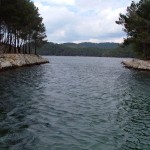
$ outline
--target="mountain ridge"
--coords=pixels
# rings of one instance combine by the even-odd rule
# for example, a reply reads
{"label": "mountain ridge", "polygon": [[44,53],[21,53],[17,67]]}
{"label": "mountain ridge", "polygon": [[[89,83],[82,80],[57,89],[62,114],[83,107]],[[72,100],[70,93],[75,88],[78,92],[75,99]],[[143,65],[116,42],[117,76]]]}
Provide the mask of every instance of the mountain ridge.
{"label": "mountain ridge", "polygon": [[81,47],[90,47],[105,48],[117,48],[120,44],[121,43],[109,42],[102,42],[98,43],[88,42],[84,42],[78,43],[66,42],[68,43],[63,43],[60,45],[64,45],[70,47],[76,47],[74,48]]}
{"label": "mountain ridge", "polygon": [[[103,43],[96,44],[90,43],[82,43],[78,44],[74,43],[64,43],[60,44],[49,42],[44,45],[44,46],[39,49],[38,50],[38,54],[42,55],[46,55],[63,56],[86,56],[103,57],[134,57],[136,56],[133,50],[132,45],[129,46],[124,48],[119,45],[121,44],[117,43],[108,43],[110,42],[105,43],[101,44]],[[110,46],[113,44],[115,46]]]}

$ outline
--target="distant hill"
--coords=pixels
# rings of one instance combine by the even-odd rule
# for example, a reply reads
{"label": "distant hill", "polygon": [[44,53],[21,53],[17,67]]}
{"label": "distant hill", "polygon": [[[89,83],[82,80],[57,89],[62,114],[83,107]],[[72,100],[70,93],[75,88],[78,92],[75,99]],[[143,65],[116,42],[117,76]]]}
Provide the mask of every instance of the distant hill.
{"label": "distant hill", "polygon": [[107,42],[103,43],[94,43],[88,42],[84,42],[82,43],[77,44],[75,43],[65,43],[61,44],[63,45],[74,48],[79,48],[83,47],[81,48],[85,47],[88,48],[86,47],[90,48],[89,47],[104,48],[108,49],[109,47],[109,49],[116,48],[119,46],[119,43],[111,43]]}
{"label": "distant hill", "polygon": [[76,44],[77,43],[68,43],[58,44],[50,42],[49,42],[44,45],[44,46],[37,50],[40,55],[47,55],[64,56],[87,56],[104,57],[135,57],[135,54],[133,50],[132,51],[132,46],[129,46],[124,48],[120,47],[119,43],[97,43],[99,44],[93,43],[88,43],[88,42]]}

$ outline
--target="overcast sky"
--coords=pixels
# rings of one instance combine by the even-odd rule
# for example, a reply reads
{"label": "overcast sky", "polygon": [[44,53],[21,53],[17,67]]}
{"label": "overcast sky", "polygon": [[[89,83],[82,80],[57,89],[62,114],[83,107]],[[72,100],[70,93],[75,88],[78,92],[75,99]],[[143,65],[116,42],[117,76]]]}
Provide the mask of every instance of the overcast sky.
{"label": "overcast sky", "polygon": [[[131,4],[132,0],[33,0],[35,4],[39,9],[39,12],[43,18],[43,21],[46,27],[46,31],[48,40],[50,42],[60,43],[69,42],[97,42],[95,43],[102,42],[121,42],[123,41],[123,37],[125,37],[125,33],[122,30],[122,26],[115,24],[115,22],[119,17],[119,13],[123,13],[125,12],[127,7]],[[135,0],[136,2],[139,0]]]}

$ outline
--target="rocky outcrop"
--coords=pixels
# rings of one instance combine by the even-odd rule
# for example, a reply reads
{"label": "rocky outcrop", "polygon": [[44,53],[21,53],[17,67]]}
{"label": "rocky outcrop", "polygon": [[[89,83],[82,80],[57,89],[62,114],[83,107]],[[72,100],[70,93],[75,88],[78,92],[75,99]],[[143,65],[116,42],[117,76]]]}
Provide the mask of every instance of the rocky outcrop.
{"label": "rocky outcrop", "polygon": [[122,63],[125,67],[130,68],[141,70],[150,70],[150,61],[143,60],[137,59],[126,59],[128,60],[123,60]]}
{"label": "rocky outcrop", "polygon": [[38,55],[30,54],[0,54],[0,70],[10,68],[14,68],[23,66],[36,65],[40,64],[49,63],[49,61],[42,57]]}

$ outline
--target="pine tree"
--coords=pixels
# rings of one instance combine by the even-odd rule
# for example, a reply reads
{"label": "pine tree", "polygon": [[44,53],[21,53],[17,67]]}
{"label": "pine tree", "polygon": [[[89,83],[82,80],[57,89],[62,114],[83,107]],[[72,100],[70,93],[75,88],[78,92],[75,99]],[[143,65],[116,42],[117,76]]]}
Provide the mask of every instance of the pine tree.
{"label": "pine tree", "polygon": [[41,44],[37,44],[44,42],[46,37],[45,28],[43,23],[42,22],[42,18],[38,12],[38,8],[34,5],[34,3],[29,0],[0,0],[0,43],[5,45],[5,52],[8,53],[34,53],[34,50]]}
{"label": "pine tree", "polygon": [[127,38],[124,40],[124,44],[128,44],[133,43],[137,51],[140,55],[140,56],[145,58],[146,59],[150,59],[150,0],[140,0],[140,2],[136,3],[133,1],[129,7],[127,7],[127,13],[125,14],[120,14],[119,20],[115,22],[118,24],[124,26],[124,30],[127,34]]}

